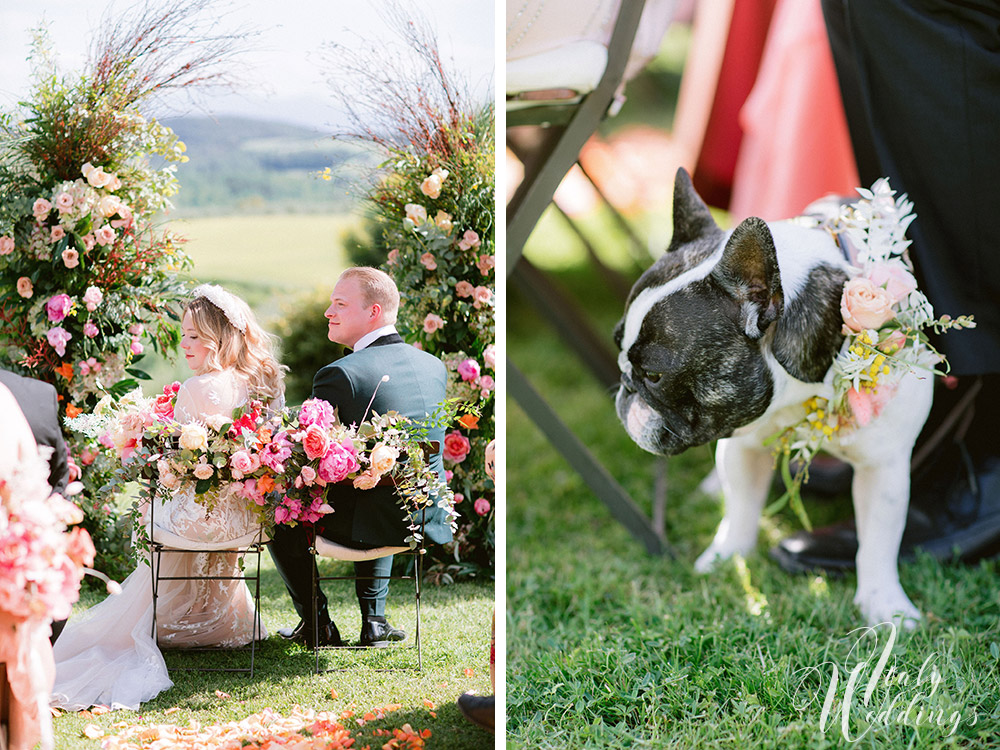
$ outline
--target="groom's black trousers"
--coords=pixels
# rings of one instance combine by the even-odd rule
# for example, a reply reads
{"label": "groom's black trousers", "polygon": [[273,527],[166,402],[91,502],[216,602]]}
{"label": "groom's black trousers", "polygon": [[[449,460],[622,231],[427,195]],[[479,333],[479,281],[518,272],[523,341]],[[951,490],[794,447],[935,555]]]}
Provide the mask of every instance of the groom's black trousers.
{"label": "groom's black trousers", "polygon": [[[271,556],[301,619],[310,627],[312,622],[312,578],[316,563],[309,551],[311,530],[300,524],[294,527],[279,525],[275,527],[269,547]],[[369,576],[388,576],[391,571],[393,557],[388,557],[354,563],[356,579],[355,588],[362,616],[384,616],[386,599],[388,592],[388,578],[372,580]],[[372,545],[357,544],[336,527],[343,524],[334,522],[336,513],[322,519],[315,524],[316,533],[339,544],[360,549],[370,549]],[[326,597],[321,588],[318,593],[318,621],[321,626],[330,621]]]}
{"label": "groom's black trousers", "polygon": [[918,279],[938,315],[975,314],[977,329],[948,332],[933,342],[947,356],[954,375],[984,375],[1000,372],[1000,146],[997,129],[1000,118],[1000,5],[994,0],[823,0],[822,4],[862,185],[868,188],[877,177],[889,176],[892,189],[910,195],[917,217],[908,229]]}

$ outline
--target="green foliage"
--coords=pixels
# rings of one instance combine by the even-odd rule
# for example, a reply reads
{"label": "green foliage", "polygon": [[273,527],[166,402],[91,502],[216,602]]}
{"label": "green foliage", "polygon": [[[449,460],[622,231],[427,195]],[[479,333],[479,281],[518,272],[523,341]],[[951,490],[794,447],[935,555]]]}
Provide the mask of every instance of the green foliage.
{"label": "green foliage", "polygon": [[313,378],[320,369],[343,356],[345,347],[329,341],[324,334],[324,312],[329,305],[329,290],[318,289],[313,292],[300,295],[283,305],[281,316],[274,321],[272,331],[281,338],[280,361],[289,368],[286,377],[286,402],[290,405],[300,404],[311,396]]}

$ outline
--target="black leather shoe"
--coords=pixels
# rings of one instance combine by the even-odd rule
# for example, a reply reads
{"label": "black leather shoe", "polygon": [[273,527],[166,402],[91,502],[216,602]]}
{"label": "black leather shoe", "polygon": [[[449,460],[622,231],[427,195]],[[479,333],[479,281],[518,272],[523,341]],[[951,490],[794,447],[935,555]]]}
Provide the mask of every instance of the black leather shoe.
{"label": "black leather shoe", "polygon": [[495,696],[479,696],[468,692],[458,698],[457,704],[462,713],[468,720],[492,733],[495,731]]}
{"label": "black leather shoe", "polygon": [[383,619],[377,620],[365,618],[363,622],[359,643],[362,647],[386,647],[392,643],[401,641],[406,638],[406,634],[403,630],[393,627]]}
{"label": "black leather shoe", "polygon": [[[913,560],[917,549],[942,562],[956,560],[968,562],[994,555],[1000,550],[1000,457],[987,455],[975,461],[964,443],[959,442],[943,453],[928,470],[913,478],[910,504],[899,553],[900,561]],[[783,540],[771,551],[771,555],[786,571],[798,573],[821,569],[834,573],[853,569],[858,548],[856,529],[853,519],[809,532],[801,531]]]}
{"label": "black leather shoe", "polygon": [[310,648],[317,646],[342,646],[343,642],[336,625],[332,621],[320,626],[320,635],[318,645],[311,628],[306,629],[304,621],[300,621],[294,629],[284,628],[277,630],[278,635],[284,639],[302,643]]}

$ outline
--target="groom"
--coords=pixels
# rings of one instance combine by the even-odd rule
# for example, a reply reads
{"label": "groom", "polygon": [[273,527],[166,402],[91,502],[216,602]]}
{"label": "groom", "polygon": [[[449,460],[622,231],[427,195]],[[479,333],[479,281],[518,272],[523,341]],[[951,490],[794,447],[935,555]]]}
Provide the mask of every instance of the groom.
{"label": "groom", "polygon": [[[331,294],[331,303],[326,312],[329,339],[354,351],[320,370],[314,378],[312,397],[324,399],[337,408],[341,422],[348,425],[362,422],[372,413],[397,412],[416,421],[426,418],[445,398],[446,368],[440,360],[405,343],[394,328],[400,295],[391,277],[375,268],[357,267],[344,271]],[[360,549],[402,545],[409,534],[409,521],[400,508],[392,485],[357,491],[350,483],[330,486],[326,500],[335,510],[315,524],[315,533],[343,545]],[[325,594],[318,592],[318,633],[314,633],[311,595],[313,563],[305,527],[279,525],[274,532],[270,552],[301,619],[295,629],[278,629],[279,635],[311,645],[343,645],[337,628],[330,619]],[[385,618],[385,603],[388,590],[388,579],[366,579],[362,576],[389,576],[392,564],[392,556],[355,563],[356,591],[362,617],[361,646],[382,646],[405,638],[405,632],[390,625]],[[453,539],[445,510],[433,506],[426,513],[424,537],[427,542],[446,543]],[[444,480],[441,450],[431,458],[431,465]],[[443,443],[444,429],[431,430],[427,440]]]}

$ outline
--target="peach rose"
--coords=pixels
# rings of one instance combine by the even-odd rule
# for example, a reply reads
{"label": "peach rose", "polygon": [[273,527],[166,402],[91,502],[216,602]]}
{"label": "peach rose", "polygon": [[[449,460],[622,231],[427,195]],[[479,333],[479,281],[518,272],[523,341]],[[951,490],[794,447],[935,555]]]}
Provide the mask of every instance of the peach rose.
{"label": "peach rose", "polygon": [[369,458],[371,470],[377,474],[382,475],[392,470],[395,465],[400,452],[396,449],[383,443],[377,443],[371,452]]}
{"label": "peach rose", "polygon": [[115,233],[113,228],[106,224],[95,231],[94,236],[95,240],[99,245],[104,246],[114,241],[115,237]]}
{"label": "peach rose", "polygon": [[857,277],[846,283],[841,302],[841,311],[846,326],[851,330],[857,332],[869,329],[877,329],[896,316],[892,309],[893,299],[887,291],[875,285],[869,278]]}
{"label": "peach rose", "polygon": [[431,174],[423,180],[420,186],[420,189],[422,193],[432,199],[438,198],[440,194],[442,186],[442,180],[437,174]]}
{"label": "peach rose", "polygon": [[70,248],[66,248],[61,254],[62,261],[67,269],[71,269],[79,266],[79,254],[77,250]]}
{"label": "peach rose", "polygon": [[51,228],[49,242],[54,243],[60,240],[65,236],[65,230],[61,225],[57,225]]}
{"label": "peach rose", "polygon": [[404,208],[407,220],[408,219],[416,225],[421,224],[427,221],[427,212],[425,208],[417,204],[406,204]]}
{"label": "peach rose", "polygon": [[450,233],[453,228],[452,216],[449,213],[439,210],[435,218],[435,223],[440,229],[446,233]]}
{"label": "peach rose", "polygon": [[199,463],[194,469],[193,473],[196,478],[200,480],[205,480],[211,478],[214,473],[214,469],[211,465],[203,463]]}
{"label": "peach rose", "polygon": [[430,312],[425,318],[423,324],[423,329],[425,333],[432,334],[444,327],[445,323],[441,317]]}
{"label": "peach rose", "polygon": [[15,242],[13,238],[9,236],[0,236],[0,256],[4,255],[8,255],[12,253],[15,247]]}
{"label": "peach rose", "polygon": [[493,300],[493,293],[488,287],[482,286],[477,286],[474,290],[473,299],[474,297],[473,307],[476,309],[480,309],[483,305],[488,304]]}
{"label": "peach rose", "polygon": [[179,444],[182,449],[195,451],[207,449],[207,441],[208,437],[206,428],[200,424],[194,423],[190,423],[182,426],[179,440]]}
{"label": "peach rose", "polygon": [[458,244],[461,250],[465,251],[480,246],[481,242],[477,233],[470,229],[464,232],[462,237],[459,241]]}
{"label": "peach rose", "polygon": [[356,489],[367,490],[374,488],[378,484],[380,477],[372,473],[372,470],[366,470],[354,478],[353,485]]}
{"label": "peach rose", "polygon": [[470,282],[463,280],[458,282],[457,283],[455,289],[457,297],[463,298],[472,297],[474,293],[474,287]]}
{"label": "peach rose", "polygon": [[122,204],[120,199],[116,196],[112,195],[107,195],[102,197],[99,204],[100,213],[107,219],[118,212]]}
{"label": "peach rose", "polygon": [[437,264],[435,259],[432,253],[426,252],[421,255],[420,261],[422,265],[429,270],[433,271],[437,269]]}
{"label": "peach rose", "polygon": [[20,277],[16,284],[17,291],[19,295],[25,298],[31,298],[33,295],[33,285],[31,281],[28,277]]}
{"label": "peach rose", "polygon": [[308,426],[302,439],[302,445],[309,460],[321,458],[326,454],[330,447],[331,440],[325,431],[317,425],[313,424]]}
{"label": "peach rose", "polygon": [[43,198],[39,198],[34,202],[32,211],[36,221],[41,222],[47,217],[52,208],[52,204],[47,200]]}

